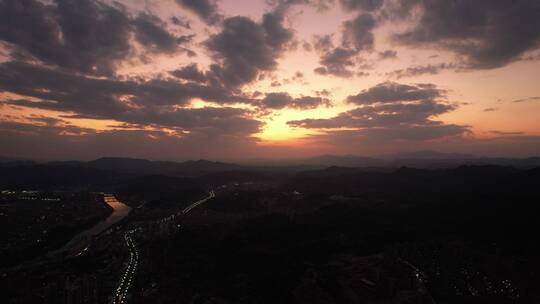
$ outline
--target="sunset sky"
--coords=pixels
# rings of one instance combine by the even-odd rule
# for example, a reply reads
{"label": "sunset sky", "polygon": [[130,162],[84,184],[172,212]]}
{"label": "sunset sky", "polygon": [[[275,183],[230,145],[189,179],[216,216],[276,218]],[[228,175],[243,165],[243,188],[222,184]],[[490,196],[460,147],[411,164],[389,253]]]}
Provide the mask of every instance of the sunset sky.
{"label": "sunset sky", "polygon": [[243,0],[142,0],[102,1],[80,0],[0,0],[0,156],[40,159],[92,159],[104,156],[115,156],[175,160],[195,159],[238,160],[261,158],[298,158],[324,154],[380,155],[428,149],[491,156],[527,157],[540,155],[540,1],[534,0]]}

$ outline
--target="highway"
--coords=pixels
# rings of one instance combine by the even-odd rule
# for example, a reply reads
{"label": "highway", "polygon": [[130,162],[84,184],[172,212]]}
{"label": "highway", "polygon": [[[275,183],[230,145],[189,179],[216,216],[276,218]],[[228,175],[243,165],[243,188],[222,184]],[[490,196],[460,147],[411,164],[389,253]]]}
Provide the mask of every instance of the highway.
{"label": "highway", "polygon": [[213,190],[212,189],[209,193],[209,196],[205,198],[195,202],[183,209],[182,212],[183,214],[187,214],[188,213],[193,209],[211,199],[215,197],[215,194]]}
{"label": "highway", "polygon": [[128,231],[124,233],[124,239],[129,252],[129,259],[126,267],[123,272],[117,288],[115,290],[114,298],[113,303],[126,303],[127,299],[128,292],[136,272],[137,267],[139,262],[139,253],[135,242],[133,238],[133,234],[138,229],[134,229]]}
{"label": "highway", "polygon": [[[132,229],[124,233],[124,240],[129,252],[129,258],[127,264],[122,273],[118,285],[114,291],[112,304],[123,304],[127,302],[127,298],[129,294],[129,289],[135,276],[138,264],[139,264],[139,251],[136,243],[134,239],[134,235],[137,231],[141,231],[141,227]],[[172,220],[181,214],[186,214],[198,206],[215,197],[215,193],[212,189],[207,197],[191,204],[176,214],[171,215],[165,218],[159,220],[156,222],[163,222]]]}

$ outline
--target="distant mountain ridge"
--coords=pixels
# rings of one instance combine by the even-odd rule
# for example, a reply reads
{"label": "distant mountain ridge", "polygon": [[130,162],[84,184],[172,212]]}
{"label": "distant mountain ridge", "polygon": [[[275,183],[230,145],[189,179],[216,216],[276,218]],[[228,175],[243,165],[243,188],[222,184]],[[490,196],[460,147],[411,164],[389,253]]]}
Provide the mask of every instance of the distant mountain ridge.
{"label": "distant mountain ridge", "polygon": [[350,167],[366,167],[379,166],[384,165],[384,161],[380,159],[372,157],[367,157],[351,155],[345,155],[341,156],[333,155],[323,155],[319,156],[313,157],[303,160],[303,163],[310,165],[323,165],[327,166]]}
{"label": "distant mountain ridge", "polygon": [[447,153],[429,150],[423,150],[411,152],[383,155],[376,157],[348,155],[324,155],[298,160],[295,162],[314,167],[342,167],[365,168],[392,168],[409,167],[430,169],[439,168],[453,168],[465,165],[490,165],[511,166],[519,168],[529,168],[540,167],[540,157],[520,158],[504,158],[486,157],[469,154],[453,153]]}
{"label": "distant mountain ridge", "polygon": [[143,159],[112,157],[104,157],[92,161],[84,162],[79,161],[55,162],[48,164],[84,167],[89,168],[113,171],[118,173],[147,174],[154,174],[190,177],[203,175],[211,173],[226,171],[239,170],[243,168],[243,166],[227,163],[202,160],[180,162],[166,161],[154,161]]}
{"label": "distant mountain ridge", "polygon": [[454,153],[450,153],[440,152],[432,150],[418,150],[418,151],[398,153],[394,154],[384,155],[380,158],[389,159],[473,159],[482,158],[479,156],[470,154]]}
{"label": "distant mountain ridge", "polygon": [[[206,160],[191,160],[182,162],[168,161],[155,161],[144,159],[116,157],[105,157],[90,161],[66,161],[40,162],[41,165],[49,165],[87,168],[105,170],[125,174],[151,174],[181,177],[196,177],[208,174],[232,171],[248,171],[297,172],[331,167],[383,169],[388,169],[404,167],[409,167],[429,169],[440,168],[453,168],[464,165],[490,165],[511,166],[519,168],[529,168],[540,167],[540,157],[520,158],[498,158],[456,153],[447,153],[429,150],[383,155],[379,156],[333,155],[328,154],[300,159],[280,160],[261,160],[242,163],[238,164]],[[38,164],[38,162],[28,160],[0,157],[0,167]]]}
{"label": "distant mountain ridge", "polygon": [[[468,159],[443,158],[440,154],[438,158],[398,159],[386,160],[366,157],[326,155],[307,159],[291,165],[259,166],[251,166],[201,160],[181,162],[163,161],[153,161],[141,159],[106,157],[87,162],[81,161],[73,161],[42,163],[0,163],[0,187],[5,189],[62,188],[106,189],[133,182],[143,184],[147,183],[146,178],[150,181],[156,181],[156,187],[160,182],[189,184],[188,180],[193,180],[206,185],[218,185],[230,182],[274,182],[288,176],[295,176],[298,181],[305,179],[325,179],[323,183],[348,182],[348,178],[354,176],[366,185],[373,184],[378,179],[384,180],[393,172],[396,180],[402,179],[406,180],[434,176],[426,170],[438,170],[443,173],[447,170],[457,176],[464,176],[456,179],[462,181],[472,176],[476,179],[486,179],[517,170],[529,170],[522,173],[537,180],[540,167],[540,158],[485,158],[479,157]],[[417,156],[425,157],[427,153],[421,153]],[[172,186],[165,189],[173,189]],[[175,188],[177,192],[181,188]]]}

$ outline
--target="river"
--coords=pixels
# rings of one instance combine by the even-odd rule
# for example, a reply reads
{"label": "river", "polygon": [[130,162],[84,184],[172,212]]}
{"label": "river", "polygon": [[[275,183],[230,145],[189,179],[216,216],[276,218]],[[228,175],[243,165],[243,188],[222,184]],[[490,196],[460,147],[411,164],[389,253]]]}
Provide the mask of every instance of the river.
{"label": "river", "polygon": [[94,236],[99,234],[103,232],[107,229],[127,216],[131,210],[131,208],[116,199],[114,195],[110,194],[103,194],[104,201],[112,208],[113,208],[113,212],[105,219],[99,222],[90,228],[79,233],[72,238],[67,244],[51,253],[54,254],[72,249],[86,241],[90,240]]}

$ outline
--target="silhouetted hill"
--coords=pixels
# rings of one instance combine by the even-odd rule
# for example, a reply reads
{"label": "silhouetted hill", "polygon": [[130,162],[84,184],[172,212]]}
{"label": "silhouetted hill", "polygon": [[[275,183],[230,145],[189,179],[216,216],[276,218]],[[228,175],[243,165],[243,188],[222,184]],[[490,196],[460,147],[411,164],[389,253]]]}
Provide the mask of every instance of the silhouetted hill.
{"label": "silhouetted hill", "polygon": [[199,176],[216,172],[236,170],[244,168],[238,165],[226,163],[203,160],[181,162],[163,161],[153,161],[142,159],[111,157],[105,157],[99,159],[87,162],[74,161],[62,162],[55,162],[50,164],[66,166],[74,166],[91,168],[114,171],[114,172],[123,173],[143,175],[154,174],[159,175],[182,176]]}
{"label": "silhouetted hill", "polygon": [[133,173],[139,173],[152,174],[161,171],[165,170],[170,167],[174,165],[174,163],[162,162],[155,162],[143,159],[121,158],[109,157],[105,157],[107,158],[102,158],[85,163],[84,165],[92,168],[96,168],[114,171],[118,172]]}
{"label": "silhouetted hill", "polygon": [[342,167],[338,166],[331,166],[324,169],[318,170],[312,170],[300,172],[294,176],[297,178],[326,178],[334,176],[339,176],[350,175],[356,173],[364,172],[365,170],[361,168]]}
{"label": "silhouetted hill", "polygon": [[382,158],[389,159],[416,159],[414,160],[423,159],[433,160],[440,159],[475,159],[480,157],[473,155],[469,154],[451,153],[447,153],[430,150],[421,150],[417,151],[409,152],[393,154],[382,156]]}
{"label": "silhouetted hill", "polygon": [[10,157],[4,157],[0,156],[0,166],[13,166],[26,165],[30,165],[35,164],[35,162],[30,160],[20,158]]}
{"label": "silhouetted hill", "polygon": [[467,154],[453,153],[446,153],[429,150],[423,150],[419,151],[369,157],[365,157],[350,155],[343,156],[331,155],[325,155],[296,161],[299,163],[315,166],[332,166],[345,167],[368,168],[389,168],[410,167],[431,169],[442,168],[453,168],[465,165],[487,165],[510,166],[521,168],[532,168],[540,166],[540,157],[520,158],[503,158],[485,157]]}
{"label": "silhouetted hill", "polygon": [[15,162],[24,161],[28,161],[28,160],[21,158],[14,157],[10,157],[0,156],[0,163]]}
{"label": "silhouetted hill", "polygon": [[178,163],[175,169],[174,174],[178,175],[189,176],[198,176],[211,173],[238,170],[245,170],[245,167],[239,165],[227,163],[210,161],[206,160],[199,160],[195,161],[189,161]]}
{"label": "silhouetted hill", "polygon": [[391,172],[372,171],[360,169],[335,167],[299,173],[285,182],[285,187],[307,193],[332,194],[337,193],[355,195],[368,192],[381,192],[411,195],[440,192],[462,192],[466,191],[479,192],[486,192],[509,191],[513,189],[519,189],[528,185],[540,185],[540,169],[520,170],[512,167],[488,165],[482,166],[472,166],[468,165],[450,169],[439,169],[431,170],[403,167]]}
{"label": "silhouetted hill", "polygon": [[153,203],[166,204],[173,204],[184,203],[204,197],[207,193],[205,189],[200,184],[189,178],[154,175],[147,175],[124,179],[119,185],[115,187],[114,191],[120,195],[134,197],[138,200],[145,200]]}
{"label": "silhouetted hill", "polygon": [[0,166],[0,187],[10,189],[27,189],[66,188],[79,187],[90,188],[96,186],[112,184],[119,180],[119,176],[108,171],[98,169],[81,167],[50,165],[21,165],[17,166]]}
{"label": "silhouetted hill", "polygon": [[257,182],[268,182],[277,181],[285,175],[278,172],[252,171],[225,171],[223,172],[218,172],[212,173],[199,177],[197,180],[209,186],[213,187],[225,184],[234,183]]}
{"label": "silhouetted hill", "polygon": [[[154,259],[160,262],[153,271],[165,282],[173,279],[159,275],[163,273],[185,274],[182,286],[191,291],[186,301],[195,296],[212,300],[219,296],[223,303],[433,303],[539,303],[535,300],[518,301],[502,293],[490,294],[494,282],[512,282],[512,292],[519,289],[520,299],[538,293],[538,268],[537,257],[540,250],[537,234],[539,223],[540,168],[525,170],[502,166],[486,165],[433,170],[404,167],[388,172],[374,172],[366,169],[336,167],[297,173],[285,182],[284,189],[269,191],[239,189],[219,192],[216,198],[206,203],[198,225],[186,225],[174,240],[151,239]],[[486,291],[473,296],[455,292],[457,284]],[[425,290],[418,289],[417,277],[427,277]],[[283,202],[288,207],[281,212],[275,206]],[[291,195],[292,189],[301,191],[303,195]],[[420,291],[430,297],[411,296]],[[314,209],[302,208],[307,205],[316,205]],[[506,289],[499,283],[497,291]]]}
{"label": "silhouetted hill", "polygon": [[380,166],[384,165],[384,161],[380,159],[370,157],[366,157],[350,155],[339,156],[335,155],[323,155],[321,156],[309,158],[302,161],[304,163],[310,165],[334,166],[345,167],[369,167]]}

